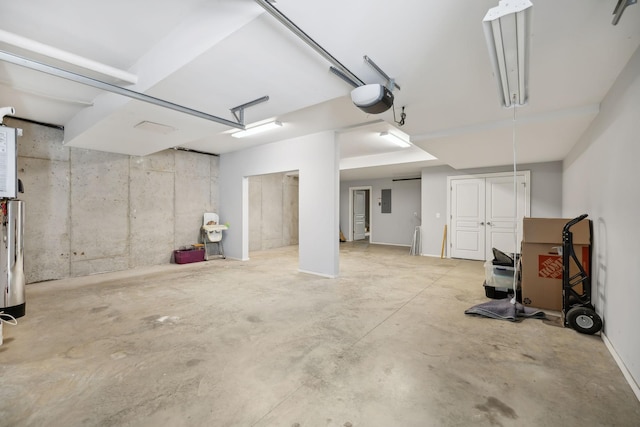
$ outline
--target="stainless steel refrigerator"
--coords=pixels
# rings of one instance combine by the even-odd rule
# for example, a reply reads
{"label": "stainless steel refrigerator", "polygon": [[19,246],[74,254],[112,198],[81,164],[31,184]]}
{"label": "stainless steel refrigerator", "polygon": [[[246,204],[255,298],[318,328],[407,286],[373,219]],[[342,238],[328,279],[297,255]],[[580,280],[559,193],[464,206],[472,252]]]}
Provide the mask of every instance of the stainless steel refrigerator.
{"label": "stainless steel refrigerator", "polygon": [[20,183],[17,177],[17,129],[0,126],[0,219],[2,224],[0,248],[0,290],[2,294],[0,301],[0,311],[11,315],[17,318],[25,315],[26,310],[25,289],[23,232],[24,228],[24,202],[17,199],[18,193],[22,191]]}

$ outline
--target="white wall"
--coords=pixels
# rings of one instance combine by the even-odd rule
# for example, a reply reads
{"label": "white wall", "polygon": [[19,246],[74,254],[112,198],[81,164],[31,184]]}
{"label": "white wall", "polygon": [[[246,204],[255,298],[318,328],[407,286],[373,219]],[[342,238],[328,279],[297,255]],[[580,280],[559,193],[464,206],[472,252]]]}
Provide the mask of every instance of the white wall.
{"label": "white wall", "polygon": [[230,222],[230,229],[225,232],[225,253],[228,257],[247,260],[249,251],[248,238],[249,231],[248,210],[248,176],[262,175],[272,173],[299,170],[299,271],[337,278],[339,266],[339,228],[338,224],[339,204],[339,163],[337,143],[333,132],[325,132],[221,155],[220,161],[220,206],[221,222]]}
{"label": "white wall", "polygon": [[604,317],[604,333],[623,365],[623,372],[633,377],[631,381],[639,398],[640,368],[640,311],[639,307],[640,297],[640,169],[638,165],[640,156],[640,50],[638,48],[601,104],[600,113],[564,161],[563,188],[563,213],[567,218],[583,213],[588,213],[594,224],[593,268],[592,275],[596,309]]}
{"label": "white wall", "polygon": [[[421,180],[394,182],[390,179],[346,181],[340,183],[340,225],[344,234],[348,235],[349,213],[349,187],[372,186],[373,209],[372,218],[373,243],[383,243],[411,245],[415,225],[422,225],[422,255],[440,256],[444,225],[446,224],[447,200],[447,176],[509,172],[513,169],[511,165],[497,167],[459,170],[454,169],[449,166],[439,166],[426,168],[422,170]],[[562,162],[549,162],[545,163],[519,165],[518,170],[531,170],[531,217],[562,217]],[[382,188],[393,188],[401,191],[392,190],[392,214],[381,214],[376,202]],[[421,218],[417,220],[412,213],[417,211]]]}
{"label": "white wall", "polygon": [[[440,257],[444,226],[447,222],[446,216],[447,210],[447,176],[508,172],[513,170],[513,166],[509,166],[475,169],[457,170],[447,166],[442,166],[426,168],[422,170],[422,254]],[[549,162],[551,163],[527,164],[518,165],[518,170],[531,170],[531,217],[560,217],[562,212],[562,162]],[[439,218],[435,217],[439,214]]]}
{"label": "white wall", "polygon": [[[371,236],[370,243],[411,246],[415,227],[421,224],[414,212],[420,215],[420,199],[421,195],[420,180],[394,181],[390,178],[388,179],[345,181],[340,183],[340,226],[347,239],[351,240],[349,234],[349,187],[371,186],[372,211],[370,213]],[[382,189],[391,189],[391,214],[381,214],[381,208],[378,204]]]}

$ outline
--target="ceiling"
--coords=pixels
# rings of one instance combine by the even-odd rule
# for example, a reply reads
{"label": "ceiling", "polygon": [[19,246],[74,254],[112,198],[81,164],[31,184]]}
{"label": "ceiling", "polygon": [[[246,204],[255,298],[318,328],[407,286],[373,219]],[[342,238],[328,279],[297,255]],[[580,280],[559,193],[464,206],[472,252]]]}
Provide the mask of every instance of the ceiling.
{"label": "ceiling", "polygon": [[[266,95],[269,100],[244,110],[246,125],[277,118],[284,126],[274,131],[240,139],[231,137],[233,127],[125,97],[0,60],[0,106],[14,106],[17,117],[64,126],[67,146],[142,156],[173,147],[219,154],[321,131],[336,130],[341,151],[341,180],[417,176],[424,167],[446,164],[458,169],[503,165],[511,163],[513,109],[501,108],[480,22],[489,8],[496,6],[498,1],[397,0],[393,2],[365,0],[326,0],[319,2],[280,0],[274,6],[367,84],[386,82],[363,58],[365,54],[398,83],[400,90],[394,90],[397,120],[404,105],[407,119],[402,127],[395,123],[393,109],[378,115],[363,113],[350,102],[351,86],[329,71],[331,64],[270,15],[254,0],[43,0],[17,1],[0,0],[0,50],[232,121],[236,121],[229,109]],[[562,160],[598,113],[599,104],[640,43],[640,6],[628,7],[617,26],[610,25],[617,0],[531,0],[534,4],[529,105],[516,109],[519,164]],[[14,41],[16,36],[116,69],[128,71],[136,83],[18,47]],[[393,129],[409,138],[414,146],[404,150],[387,143],[378,134]],[[164,125],[168,133],[134,127],[143,120]]]}

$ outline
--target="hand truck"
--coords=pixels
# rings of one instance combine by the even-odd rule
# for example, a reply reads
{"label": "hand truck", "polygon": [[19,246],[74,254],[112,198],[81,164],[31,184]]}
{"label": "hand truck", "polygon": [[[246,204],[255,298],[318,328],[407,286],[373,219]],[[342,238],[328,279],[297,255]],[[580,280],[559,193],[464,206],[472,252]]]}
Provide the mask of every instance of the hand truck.
{"label": "hand truck", "polygon": [[[587,213],[570,220],[563,228],[562,237],[562,255],[563,263],[562,286],[563,297],[562,312],[565,327],[570,327],[578,332],[591,335],[600,331],[602,327],[602,320],[596,312],[592,302],[591,283],[590,272],[587,272],[577,257],[573,245],[573,233],[569,230],[573,226],[588,217]],[[572,276],[570,272],[572,263],[577,266],[578,272]],[[589,222],[590,236],[592,235],[592,226]],[[591,258],[591,245],[589,245],[589,257]],[[591,260],[589,258],[589,270],[591,265]]]}

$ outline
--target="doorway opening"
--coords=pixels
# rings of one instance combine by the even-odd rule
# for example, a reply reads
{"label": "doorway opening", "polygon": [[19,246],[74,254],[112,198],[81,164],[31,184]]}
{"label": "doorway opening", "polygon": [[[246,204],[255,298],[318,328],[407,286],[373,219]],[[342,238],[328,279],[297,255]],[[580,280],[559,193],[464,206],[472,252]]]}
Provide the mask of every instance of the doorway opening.
{"label": "doorway opening", "polygon": [[363,186],[361,187],[350,187],[349,192],[349,229],[347,239],[349,241],[362,241],[364,240],[371,241],[372,233],[372,227],[371,214],[372,210],[371,201],[372,186]]}
{"label": "doorway opening", "polygon": [[278,248],[286,246],[298,245],[299,227],[299,175],[297,171],[277,173],[248,177],[249,193],[249,252]]}

